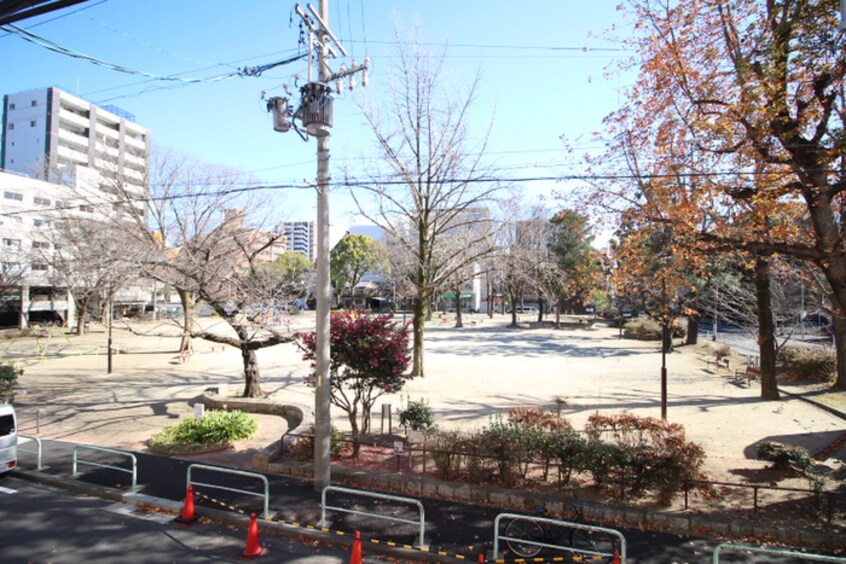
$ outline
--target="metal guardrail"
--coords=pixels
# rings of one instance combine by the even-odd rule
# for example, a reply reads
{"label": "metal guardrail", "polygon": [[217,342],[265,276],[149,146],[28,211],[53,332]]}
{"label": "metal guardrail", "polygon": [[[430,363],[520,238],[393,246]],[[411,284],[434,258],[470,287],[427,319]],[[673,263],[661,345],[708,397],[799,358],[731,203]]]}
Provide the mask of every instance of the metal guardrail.
{"label": "metal guardrail", "polygon": [[[321,519],[319,525],[323,527],[329,526],[326,517],[326,513],[327,509],[339,512],[370,517],[409,524],[418,525],[419,531],[417,548],[423,548],[426,546],[424,541],[425,521],[425,511],[421,502],[416,499],[353,489],[330,485],[325,487],[321,494]],[[377,513],[353,510],[337,506],[330,506],[326,504],[327,491],[332,491],[373,498],[412,504],[418,508],[419,512],[419,520],[415,520],[405,519],[394,516],[385,516]]]}
{"label": "metal guardrail", "polygon": [[499,560],[499,540],[505,540],[520,541],[521,544],[531,545],[574,553],[584,556],[613,557],[613,554],[577,548],[567,545],[557,545],[528,539],[509,537],[499,534],[501,519],[523,520],[546,524],[564,528],[594,531],[618,538],[620,549],[620,564],[626,564],[626,541],[624,536],[617,530],[603,527],[542,517],[537,517],[512,513],[501,513],[494,519],[494,539],[493,560]]}
{"label": "metal guardrail", "polygon": [[21,447],[20,439],[18,442],[17,451],[26,453],[36,455],[36,470],[40,471],[43,469],[42,460],[42,456],[43,450],[42,441],[39,437],[35,436],[18,433],[18,439],[23,438],[28,440],[26,441],[34,441],[36,445],[36,449],[32,450]]}
{"label": "metal guardrail", "polygon": [[793,551],[787,550],[773,549],[744,545],[729,543],[723,543],[714,548],[712,564],[719,564],[719,557],[723,549],[737,551],[744,551],[767,554],[777,556],[788,558],[796,558],[815,561],[841,563],[846,563],[846,558]]}
{"label": "metal guardrail", "polygon": [[[263,497],[263,512],[262,517],[266,519],[270,517],[269,506],[269,484],[268,480],[264,475],[257,473],[201,464],[192,464],[188,466],[186,478],[187,485],[192,485],[203,486],[252,496]],[[235,475],[258,479],[263,483],[264,489],[264,493],[257,493],[253,491],[230,487],[217,484],[206,483],[192,480],[192,471],[194,468],[203,470],[226,474]]]}
{"label": "metal guardrail", "polygon": [[[83,464],[103,468],[107,468],[117,471],[131,474],[131,489],[137,489],[137,460],[134,454],[128,452],[107,448],[90,445],[78,445],[74,447],[73,454],[72,475],[75,476],[79,475],[78,468],[78,464]],[[79,458],[78,454],[80,450],[89,450],[113,454],[128,457],[131,462],[131,469],[116,466]]]}

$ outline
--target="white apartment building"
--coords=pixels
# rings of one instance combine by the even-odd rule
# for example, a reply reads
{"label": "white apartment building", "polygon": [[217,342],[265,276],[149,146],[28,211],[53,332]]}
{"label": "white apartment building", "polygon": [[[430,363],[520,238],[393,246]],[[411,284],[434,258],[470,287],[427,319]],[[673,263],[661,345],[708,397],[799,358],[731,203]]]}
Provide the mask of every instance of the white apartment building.
{"label": "white apartment building", "polygon": [[17,174],[0,172],[0,270],[0,284],[4,296],[0,302],[0,326],[14,326],[25,327],[31,322],[73,322],[76,317],[74,302],[67,289],[58,282],[50,264],[50,255],[56,251],[54,238],[51,231],[51,224],[57,217],[58,210],[66,209],[73,195],[68,187],[49,183]]}
{"label": "white apartment building", "polygon": [[285,235],[288,250],[300,253],[306,256],[312,263],[315,259],[316,245],[315,222],[311,221],[299,221],[297,222],[284,222],[282,225],[282,231]]}
{"label": "white apartment building", "polygon": [[[5,95],[3,101],[0,188],[0,285],[3,295],[0,305],[0,325],[17,325],[23,327],[32,322],[51,321],[73,323],[76,316],[74,305],[62,280],[52,269],[49,258],[57,250],[50,246],[61,245],[50,231],[51,222],[60,216],[99,219],[126,210],[126,206],[134,206],[136,213],[145,213],[146,185],[150,137],[148,130],[135,123],[132,116],[117,108],[102,108],[52,87]],[[125,303],[144,303],[150,299],[144,282],[123,292]],[[133,196],[139,197],[137,202],[130,201]]]}
{"label": "white apartment building", "polygon": [[53,86],[4,96],[2,131],[2,168],[46,181],[57,180],[57,176],[75,171],[79,165],[97,171],[101,174],[100,189],[109,192],[118,182],[123,189],[135,190],[144,195],[149,156],[150,134],[148,130],[135,123],[132,116],[115,107],[99,107]]}

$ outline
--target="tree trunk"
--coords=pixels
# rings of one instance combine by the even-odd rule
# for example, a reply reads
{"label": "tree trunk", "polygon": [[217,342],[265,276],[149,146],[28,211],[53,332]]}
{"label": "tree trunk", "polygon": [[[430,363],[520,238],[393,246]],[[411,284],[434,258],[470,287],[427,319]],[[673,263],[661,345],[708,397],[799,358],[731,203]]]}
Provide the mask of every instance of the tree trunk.
{"label": "tree trunk", "polygon": [[457,286],[454,291],[455,295],[456,311],[456,321],[455,328],[463,328],[463,324],[461,308],[461,300],[460,287]]}
{"label": "tree trunk", "polygon": [[257,358],[255,351],[246,347],[246,342],[241,349],[244,372],[245,382],[243,397],[253,398],[261,396],[262,392],[260,385],[260,373],[258,365]]}
{"label": "tree trunk", "polygon": [[87,314],[89,299],[81,301],[78,305],[76,335],[80,336],[84,335],[85,319]]}
{"label": "tree trunk", "polygon": [[754,274],[756,293],[758,325],[758,340],[760,355],[761,385],[761,398],[765,400],[780,400],[776,377],[776,348],[770,286],[770,264],[768,259],[758,258],[755,263]]}
{"label": "tree trunk", "polygon": [[492,320],[495,306],[495,299],[493,295],[493,285],[489,280],[487,283],[487,310],[488,318]]}
{"label": "tree trunk", "polygon": [[191,336],[191,332],[194,327],[195,311],[196,299],[194,293],[177,287],[177,291],[183,308],[183,332],[179,348],[179,353],[187,358],[193,351],[193,341]]}
{"label": "tree trunk", "polygon": [[699,324],[699,314],[692,314],[687,317],[687,334],[685,344],[689,345],[693,345],[697,344],[698,340]]}
{"label": "tree trunk", "polygon": [[538,316],[537,321],[539,324],[542,323],[543,319],[544,309],[544,303],[545,303],[543,298],[539,296],[538,301]]}
{"label": "tree trunk", "polygon": [[358,458],[360,451],[360,445],[359,440],[360,434],[357,415],[357,410],[353,407],[348,413],[348,419],[350,423],[353,446],[353,450],[352,454],[353,458]]}
{"label": "tree trunk", "polygon": [[835,314],[832,317],[832,324],[835,347],[834,347],[837,364],[837,373],[833,388],[846,391],[846,316]]}
{"label": "tree trunk", "polygon": [[413,312],[413,357],[411,374],[415,376],[424,377],[424,364],[423,360],[424,348],[424,328],[426,312],[426,301],[429,296],[418,295],[414,301]]}

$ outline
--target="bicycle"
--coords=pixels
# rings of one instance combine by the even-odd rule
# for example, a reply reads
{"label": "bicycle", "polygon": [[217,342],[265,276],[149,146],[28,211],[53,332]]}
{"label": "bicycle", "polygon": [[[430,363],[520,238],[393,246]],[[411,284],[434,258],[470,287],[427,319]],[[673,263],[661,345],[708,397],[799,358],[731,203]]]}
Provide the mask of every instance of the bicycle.
{"label": "bicycle", "polygon": [[[546,518],[547,512],[546,508],[538,508],[533,517],[512,519],[505,528],[506,544],[511,552],[522,558],[533,558],[546,549],[554,549],[574,552],[593,562],[612,562],[615,553],[619,547],[617,539],[610,534],[590,529],[586,529],[534,519],[534,517]],[[572,504],[573,515],[564,522],[585,524],[584,515],[580,505]],[[529,542],[520,542],[517,538]]]}

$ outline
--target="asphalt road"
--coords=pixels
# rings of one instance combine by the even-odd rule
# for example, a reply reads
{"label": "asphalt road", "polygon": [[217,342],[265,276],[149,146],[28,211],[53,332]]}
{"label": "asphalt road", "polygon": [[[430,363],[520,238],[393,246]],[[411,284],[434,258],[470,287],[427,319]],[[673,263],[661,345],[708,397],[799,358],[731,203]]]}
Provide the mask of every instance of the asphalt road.
{"label": "asphalt road", "polygon": [[[437,499],[427,498],[422,500],[425,507],[426,525],[425,538],[431,550],[463,555],[472,562],[480,552],[491,556],[493,546],[493,522],[502,509]],[[713,548],[721,541],[695,537],[635,530],[621,530],[628,542],[628,563],[712,563]],[[267,474],[270,485],[270,507],[274,519],[315,525],[320,520],[320,498],[310,482]],[[191,461],[137,452],[139,492],[147,495],[181,501],[185,496],[186,472]],[[47,556],[46,560],[59,561],[49,556],[60,542],[86,534],[95,527],[109,536],[122,528],[114,523],[127,522],[127,517],[108,517],[100,511],[94,524],[85,524],[75,516],[76,506],[59,504],[49,496],[38,495],[33,507],[44,505],[49,509],[42,528],[54,532],[63,530],[61,524],[50,524],[55,515],[67,515],[68,534],[52,544],[37,543],[40,557]],[[151,534],[161,538],[161,548],[171,545],[173,550],[184,550],[176,561],[194,561],[187,558],[229,558],[235,547],[244,548],[236,533],[222,529],[223,546],[182,538],[170,527],[160,530],[148,523],[133,522],[139,529],[137,543],[143,557],[144,530]],[[328,515],[331,529],[349,532],[360,530],[365,537],[411,545],[416,543],[417,528],[412,525],[333,512]],[[263,504],[258,497],[197,485],[197,506],[261,513]],[[59,441],[45,441],[45,473],[70,476],[73,444]],[[368,510],[378,509],[380,513],[402,518],[415,518],[407,507],[386,502],[371,502],[331,493],[329,504]],[[128,488],[130,479],[126,474],[94,466],[80,466],[83,472],[79,479],[88,483],[111,487]],[[222,475],[194,469],[192,480],[260,492],[260,481]],[[773,562],[772,557],[732,553],[723,557],[720,562]],[[83,455],[99,463],[127,466],[112,455],[100,456],[90,452]],[[76,501],[87,509],[109,505],[97,500]],[[22,467],[34,467],[31,455],[22,455]],[[5,517],[11,517],[5,502],[0,508]],[[16,550],[15,556],[31,560],[25,552]],[[188,547],[204,547],[201,553],[188,551]],[[216,537],[218,532],[211,530],[201,535]],[[0,527],[0,543],[8,531]],[[21,502],[18,511],[26,511],[27,503]],[[98,550],[98,544],[92,543],[88,550]],[[5,482],[19,484],[20,480],[12,478]],[[38,529],[40,517],[32,516]],[[126,544],[136,546],[134,536]],[[17,539],[19,534],[13,531],[10,538]],[[112,553],[103,552],[103,556],[112,557]],[[786,563],[799,560],[781,559]]]}
{"label": "asphalt road", "polygon": [[[75,563],[86,562],[109,563],[147,563],[176,562],[186,563],[239,562],[238,556],[246,546],[245,531],[221,525],[199,523],[187,529],[171,524],[172,515],[140,513],[133,506],[75,494],[10,476],[0,481],[0,560],[6,564],[27,563]],[[349,562],[349,553],[339,548],[302,545],[293,539],[262,535],[260,541],[268,550],[267,558],[274,561],[307,564],[342,563]]]}

